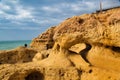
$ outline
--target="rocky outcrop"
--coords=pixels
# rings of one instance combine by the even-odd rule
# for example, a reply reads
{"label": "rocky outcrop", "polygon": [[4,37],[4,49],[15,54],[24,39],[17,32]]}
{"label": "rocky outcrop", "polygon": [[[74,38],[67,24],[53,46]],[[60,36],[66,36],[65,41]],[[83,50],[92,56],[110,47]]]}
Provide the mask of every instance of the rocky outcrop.
{"label": "rocky outcrop", "polygon": [[[85,33],[85,32],[91,34],[97,34],[99,33],[99,37],[97,37],[98,35],[91,35],[91,36],[89,35],[90,38],[97,38],[98,41],[94,41],[94,42],[98,42],[100,43],[105,42],[105,41],[99,41],[99,39],[98,38],[104,35],[104,37],[110,36],[114,33],[111,33],[117,30],[115,29],[119,29],[117,27],[119,25],[120,20],[119,20],[120,18],[119,13],[120,15],[119,8],[120,7],[116,8],[114,10],[114,8],[109,10],[109,8],[106,12],[105,10],[101,13],[86,14],[79,16],[74,16],[71,18],[66,19],[66,20],[57,26],[53,28],[53,27],[49,29],[44,33],[39,36],[39,37],[35,38],[31,44],[32,48],[33,47],[39,48],[39,45],[42,44],[46,44],[49,39],[50,41],[50,38],[53,43],[52,45],[51,43],[51,47],[53,47],[54,42],[55,42],[56,38],[65,33],[73,33],[78,32],[82,34],[83,31],[84,35],[82,36],[86,36]],[[50,37],[45,39],[44,42],[40,42],[39,40],[43,39],[40,36],[43,36],[43,38],[45,37],[44,34],[47,34],[48,32],[48,35],[53,35]],[[109,42],[106,40],[106,42],[108,42],[108,44],[111,42]],[[105,32],[111,32],[109,33],[105,34],[107,33]],[[116,27],[113,26],[114,24]],[[113,27],[111,28],[108,27]],[[117,33],[116,35],[118,35]],[[118,44],[117,42],[116,44]],[[117,41],[118,43],[118,40]]]}
{"label": "rocky outcrop", "polygon": [[32,61],[39,61],[44,59],[48,57],[51,52],[51,49],[47,50],[44,50],[40,51],[33,57]]}
{"label": "rocky outcrop", "polygon": [[[0,80],[120,80],[120,67],[119,69],[120,63],[120,41],[119,43],[120,37],[120,15],[119,17],[120,12],[120,8],[115,8],[108,10],[104,10],[103,12],[99,12],[90,14],[87,14],[79,16],[75,16],[71,18],[67,19],[59,25],[57,27],[49,29],[48,31],[40,35],[43,37],[38,38],[34,39],[32,43],[31,44],[32,47],[38,49],[37,54],[33,57],[29,59],[33,61],[34,62],[29,62],[22,64],[23,63],[11,64],[4,64],[0,65]],[[50,48],[45,49],[44,44],[45,46],[48,40],[52,40],[53,43]],[[52,35],[48,38],[49,33]],[[44,39],[42,44],[42,39]]]}
{"label": "rocky outcrop", "polygon": [[23,47],[19,47],[13,50],[10,50],[0,51],[0,64],[9,64],[22,63],[31,62],[33,58],[37,52],[36,50],[29,48]]}
{"label": "rocky outcrop", "polygon": [[29,45],[33,48],[36,48],[40,50],[44,50],[52,48],[54,44],[53,37],[55,27],[52,27],[45,32],[38,36],[37,38],[33,39],[31,44]]}
{"label": "rocky outcrop", "polygon": [[13,65],[11,65],[7,64],[9,65],[4,65],[0,66],[0,80],[79,80],[80,76],[79,77],[79,73],[76,68],[73,67],[65,68],[53,67],[55,68],[51,67],[44,67],[40,66],[40,64],[36,62],[36,63],[19,64]]}

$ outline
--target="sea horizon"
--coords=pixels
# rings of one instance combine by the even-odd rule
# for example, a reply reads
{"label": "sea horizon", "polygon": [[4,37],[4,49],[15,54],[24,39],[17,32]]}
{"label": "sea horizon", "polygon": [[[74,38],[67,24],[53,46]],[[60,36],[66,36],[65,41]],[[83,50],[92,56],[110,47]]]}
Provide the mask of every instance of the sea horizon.
{"label": "sea horizon", "polygon": [[22,39],[24,40],[20,39],[22,40],[0,40],[0,42],[3,41],[33,41],[31,40],[27,39],[29,40],[25,39],[26,40]]}
{"label": "sea horizon", "polygon": [[20,46],[24,46],[24,44],[27,44],[29,48],[29,44],[30,44],[32,40],[2,40],[4,41],[0,41],[0,50],[8,50],[13,49]]}

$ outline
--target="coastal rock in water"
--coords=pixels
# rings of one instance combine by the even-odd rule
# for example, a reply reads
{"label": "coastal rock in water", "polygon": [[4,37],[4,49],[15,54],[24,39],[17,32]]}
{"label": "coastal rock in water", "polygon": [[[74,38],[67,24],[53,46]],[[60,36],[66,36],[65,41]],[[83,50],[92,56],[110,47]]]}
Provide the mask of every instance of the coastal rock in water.
{"label": "coastal rock in water", "polygon": [[[33,40],[32,44],[31,42],[31,47],[35,48],[37,49],[37,53],[34,57],[30,58],[31,62],[33,59],[33,62],[23,63],[25,64],[4,64],[0,65],[0,80],[120,80],[120,41],[119,43],[120,37],[120,15],[119,17],[120,12],[120,8],[116,8],[110,9],[104,11],[90,14],[87,14],[79,16],[75,16],[71,18],[67,19],[59,25],[55,27],[50,29],[46,32],[40,35],[43,37],[39,37]],[[53,40],[50,49],[48,46],[45,50],[45,45],[48,44],[49,40]]]}

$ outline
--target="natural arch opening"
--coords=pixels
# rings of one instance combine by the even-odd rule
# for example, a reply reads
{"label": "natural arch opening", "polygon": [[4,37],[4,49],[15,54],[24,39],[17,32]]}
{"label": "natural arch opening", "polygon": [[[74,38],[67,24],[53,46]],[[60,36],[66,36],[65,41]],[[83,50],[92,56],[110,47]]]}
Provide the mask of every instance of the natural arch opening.
{"label": "natural arch opening", "polygon": [[25,80],[44,80],[44,75],[37,71],[30,73],[29,75],[25,77]]}
{"label": "natural arch opening", "polygon": [[79,52],[79,53],[86,62],[89,62],[86,58],[88,51],[93,47],[89,44],[86,44],[86,48]]}

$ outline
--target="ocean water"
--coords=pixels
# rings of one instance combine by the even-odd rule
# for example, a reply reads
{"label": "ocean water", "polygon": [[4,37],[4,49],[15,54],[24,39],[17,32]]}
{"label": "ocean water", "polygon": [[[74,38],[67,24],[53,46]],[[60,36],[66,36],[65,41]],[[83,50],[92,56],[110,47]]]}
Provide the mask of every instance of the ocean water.
{"label": "ocean water", "polygon": [[20,46],[24,46],[25,43],[26,45],[27,43],[28,47],[31,42],[31,40],[19,40],[17,41],[0,41],[0,50],[8,50],[13,49]]}

